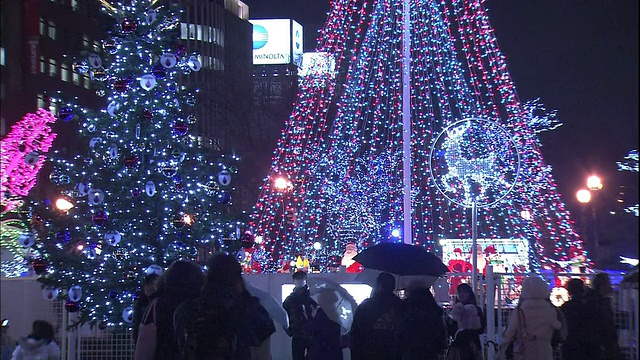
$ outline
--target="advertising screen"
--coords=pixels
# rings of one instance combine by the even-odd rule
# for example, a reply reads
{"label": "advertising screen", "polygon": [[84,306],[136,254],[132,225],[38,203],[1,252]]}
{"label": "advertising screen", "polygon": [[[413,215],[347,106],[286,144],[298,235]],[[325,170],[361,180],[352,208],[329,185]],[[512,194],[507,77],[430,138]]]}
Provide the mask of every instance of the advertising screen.
{"label": "advertising screen", "polygon": [[[253,65],[279,64],[289,64],[292,60],[292,31],[291,20],[287,19],[265,19],[261,20],[249,20],[253,25]],[[300,26],[300,38],[302,38],[302,30]],[[300,48],[302,48],[302,41],[300,41]]]}
{"label": "advertising screen", "polygon": [[[527,240],[521,239],[477,239],[478,267],[480,273],[482,273],[486,265],[493,264],[494,272],[507,273],[529,273],[529,245]],[[444,239],[439,242],[442,247],[443,263],[448,266],[456,261],[463,261],[469,264],[471,263],[471,255],[472,239]]]}
{"label": "advertising screen", "polygon": [[303,45],[303,29],[301,25],[294,20],[292,20],[292,36],[291,34],[292,42],[292,61],[297,67],[301,67],[304,50]]}

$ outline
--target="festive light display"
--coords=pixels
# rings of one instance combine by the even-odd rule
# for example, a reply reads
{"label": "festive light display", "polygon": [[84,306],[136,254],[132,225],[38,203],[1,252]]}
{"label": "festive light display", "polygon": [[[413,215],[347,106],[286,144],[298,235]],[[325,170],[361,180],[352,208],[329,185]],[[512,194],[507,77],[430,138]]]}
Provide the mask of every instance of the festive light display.
{"label": "festive light display", "polygon": [[134,0],[121,4],[103,3],[106,12],[115,19],[115,26],[102,44],[102,51],[89,50],[78,57],[73,65],[73,71],[90,74],[98,95],[105,97],[105,108],[95,112],[65,100],[63,94],[51,96],[58,106],[60,120],[80,123],[81,152],[72,156],[56,150],[52,155],[53,170],[49,176],[59,196],[32,202],[30,227],[38,235],[34,247],[43,255],[32,263],[44,286],[60,290],[60,297],[67,300],[66,309],[78,313],[77,323],[91,323],[109,326],[127,326],[130,320],[128,315],[141,280],[148,271],[165,268],[174,260],[184,259],[204,262],[221,244],[223,238],[231,238],[240,232],[242,224],[229,216],[238,158],[201,148],[193,131],[195,95],[179,84],[178,79],[200,69],[198,55],[189,53],[179,42],[179,8],[155,5],[156,1]]}
{"label": "festive light display", "polygon": [[7,135],[0,143],[0,192],[3,204],[12,207],[13,202],[11,198],[26,196],[36,183],[38,172],[46,161],[44,154],[48,152],[56,135],[52,130],[50,125],[56,121],[52,113],[44,109],[40,109],[34,114],[27,114],[22,120],[15,124]]}
{"label": "festive light display", "polygon": [[[335,0],[315,49],[323,54],[332,54],[336,65],[335,73],[306,70],[300,80],[297,101],[274,154],[271,171],[265,182],[251,222],[252,230],[264,239],[268,271],[301,255],[315,255],[326,270],[344,252],[346,243],[355,242],[360,249],[381,241],[401,241],[403,216],[402,121],[403,2],[387,0]],[[547,113],[538,101],[523,104],[519,98],[481,0],[463,1],[412,1],[408,12],[411,22],[411,162],[412,242],[436,253],[440,253],[438,238],[471,238],[470,211],[452,203],[437,191],[429,172],[428,157],[438,134],[449,125],[466,118],[481,118],[497,123],[510,134],[521,155],[520,180],[498,206],[479,210],[478,237],[525,239],[532,245],[531,260],[533,267],[560,268],[575,259],[587,260],[581,238],[573,229],[574,224],[560,197],[549,166],[544,163],[538,133],[560,126],[553,113]],[[293,185],[285,191],[276,190],[272,181],[283,176]],[[323,244],[319,254],[312,247],[317,241]]]}
{"label": "festive light display", "polygon": [[[621,171],[626,171],[638,173],[639,172],[638,159],[638,150],[632,150],[625,156],[624,161],[617,162],[618,170]],[[638,208],[638,204],[637,204],[624,208],[626,212],[634,214],[636,217],[639,216]]]}

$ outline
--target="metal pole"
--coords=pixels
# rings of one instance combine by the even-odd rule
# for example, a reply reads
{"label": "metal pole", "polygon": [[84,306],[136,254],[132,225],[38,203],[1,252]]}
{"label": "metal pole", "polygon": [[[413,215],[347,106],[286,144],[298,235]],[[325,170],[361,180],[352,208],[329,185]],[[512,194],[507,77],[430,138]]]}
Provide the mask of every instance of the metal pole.
{"label": "metal pole", "polygon": [[472,230],[472,284],[473,290],[477,297],[478,292],[477,281],[478,276],[477,257],[477,253],[476,249],[477,247],[477,206],[474,198],[472,205],[472,222],[471,226]]}
{"label": "metal pole", "polygon": [[403,5],[403,51],[402,74],[403,78],[402,101],[403,153],[403,185],[404,191],[403,212],[404,216],[403,231],[403,242],[408,245],[413,243],[411,227],[412,227],[411,202],[411,103],[410,94],[411,84],[410,73],[411,51],[411,38],[410,32],[411,28],[410,17],[410,0],[404,0]]}
{"label": "metal pole", "polygon": [[[495,322],[494,314],[495,304],[495,279],[493,275],[493,265],[487,265],[486,278],[486,285],[487,289],[486,292],[487,296],[485,316],[486,318],[487,334],[487,341],[496,341]],[[494,346],[489,345],[487,348],[487,360],[495,360],[495,350]]]}

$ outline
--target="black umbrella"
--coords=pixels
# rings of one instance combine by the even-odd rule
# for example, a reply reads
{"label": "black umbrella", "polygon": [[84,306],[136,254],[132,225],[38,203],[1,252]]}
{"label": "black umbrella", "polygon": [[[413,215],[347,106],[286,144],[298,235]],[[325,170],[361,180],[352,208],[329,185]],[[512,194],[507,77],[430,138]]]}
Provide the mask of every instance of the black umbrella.
{"label": "black umbrella", "polygon": [[444,274],[449,271],[439,258],[422,247],[401,243],[382,243],[365,249],[352,258],[366,268],[373,269],[401,276],[418,275],[439,276]]}

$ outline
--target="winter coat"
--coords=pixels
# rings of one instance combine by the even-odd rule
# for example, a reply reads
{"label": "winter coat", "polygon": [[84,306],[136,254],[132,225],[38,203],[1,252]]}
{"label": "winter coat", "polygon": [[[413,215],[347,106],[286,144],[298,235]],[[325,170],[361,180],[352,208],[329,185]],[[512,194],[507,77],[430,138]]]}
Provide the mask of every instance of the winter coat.
{"label": "winter coat", "polygon": [[289,318],[289,329],[287,329],[288,336],[309,338],[305,328],[312,318],[312,310],[317,305],[316,301],[311,298],[308,286],[307,284],[303,287],[296,287],[291,294],[287,297],[283,303],[283,307],[288,314]]}
{"label": "winter coat", "polygon": [[180,352],[184,355],[186,348],[192,347],[192,354],[197,356],[198,360],[219,359],[248,360],[252,358],[251,347],[258,348],[275,332],[275,325],[264,308],[260,305],[259,300],[246,292],[240,295],[226,288],[210,285],[206,285],[200,297],[185,302],[179,306],[174,315],[175,335]]}
{"label": "winter coat", "polygon": [[37,340],[33,338],[29,337],[22,340],[12,354],[12,360],[59,360],[61,355],[60,352],[60,348],[56,342],[52,340],[41,339]]}
{"label": "winter coat", "polygon": [[395,342],[395,328],[398,314],[402,301],[392,293],[376,294],[372,297],[363,301],[357,308],[354,314],[354,318],[350,332],[350,338],[351,358],[354,360],[391,360],[399,358]]}
{"label": "winter coat", "polygon": [[307,326],[307,332],[311,338],[311,345],[306,360],[342,360],[341,335],[341,326],[329,318],[322,308],[319,308],[315,316]]}
{"label": "winter coat", "polygon": [[593,312],[597,326],[596,334],[599,348],[600,348],[598,357],[593,357],[596,359],[617,360],[623,358],[618,343],[618,336],[614,316],[612,303],[610,298],[604,296],[593,290],[589,290],[586,294],[585,299],[589,307]]}
{"label": "winter coat", "polygon": [[548,301],[548,285],[542,279],[535,277],[530,277],[523,280],[521,296],[517,309],[512,312],[510,316],[507,328],[503,336],[502,343],[508,343],[514,339],[519,327],[521,326],[518,314],[518,309],[522,310],[526,327],[524,327],[527,337],[523,342],[526,350],[524,355],[523,360],[553,360],[553,351],[551,343],[552,336],[555,329],[560,329],[562,324],[558,317],[557,309]]}
{"label": "winter coat", "polygon": [[454,341],[450,346],[458,349],[460,358],[466,360],[471,360],[482,359],[482,349],[480,339],[480,335],[484,330],[484,316],[481,309],[477,306],[473,304],[464,304],[458,301],[452,308],[449,317],[456,322]]}
{"label": "winter coat", "polygon": [[600,339],[597,334],[599,332],[596,314],[583,297],[572,299],[563,304],[560,309],[564,316],[568,329],[567,337],[562,344],[562,360],[577,360],[590,358],[601,352],[599,344]]}
{"label": "winter coat", "polygon": [[[414,290],[414,293],[403,303],[398,318],[396,329],[396,345],[402,360],[425,360],[438,359],[438,355],[443,353],[446,346],[446,332],[443,316],[444,312],[433,299],[433,297],[426,296],[421,292]],[[427,288],[423,291],[429,291]]]}

